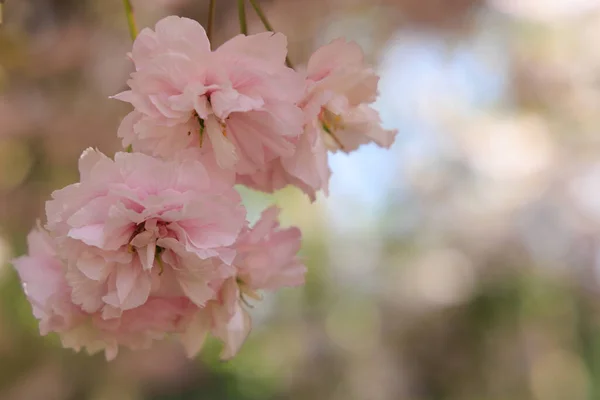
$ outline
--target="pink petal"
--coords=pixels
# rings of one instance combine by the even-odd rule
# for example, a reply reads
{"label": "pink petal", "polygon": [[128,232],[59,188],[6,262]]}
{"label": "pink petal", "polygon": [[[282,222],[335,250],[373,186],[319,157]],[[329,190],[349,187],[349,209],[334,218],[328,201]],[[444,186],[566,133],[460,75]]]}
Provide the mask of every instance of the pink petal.
{"label": "pink petal", "polygon": [[104,236],[103,225],[99,224],[100,225],[92,225],[84,226],[80,228],[73,228],[69,230],[68,237],[79,240],[89,245],[98,247],[102,247],[104,240]]}
{"label": "pink petal", "polygon": [[135,247],[139,247],[139,248],[148,246],[151,242],[153,245],[153,233],[150,231],[146,230],[138,234],[131,240],[130,244],[134,246]]}
{"label": "pink petal", "polygon": [[115,345],[113,345],[106,347],[105,352],[105,357],[107,361],[111,361],[115,359],[118,354],[118,347],[115,343]]}
{"label": "pink petal", "polygon": [[200,307],[204,306],[206,302],[214,297],[214,292],[209,283],[214,275],[215,267],[212,260],[202,260],[192,255],[179,258],[179,265],[172,266],[176,271],[177,279],[183,291],[193,303]]}
{"label": "pink petal", "polygon": [[258,34],[248,36],[238,35],[227,41],[216,50],[216,53],[243,54],[268,63],[278,64],[282,65],[285,61],[287,53],[287,39],[284,34],[279,33],[263,32]]}
{"label": "pink petal", "polygon": [[199,52],[210,52],[210,43],[203,27],[197,21],[192,19],[174,16],[169,16],[161,20],[157,23],[155,28],[156,34],[163,42],[168,43],[172,45],[173,50],[182,51],[193,49]]}
{"label": "pink petal", "polygon": [[232,169],[235,165],[238,159],[234,145],[226,138],[218,121],[215,118],[211,117],[205,121],[204,137],[209,140],[214,150],[217,163],[222,169]]}
{"label": "pink petal", "polygon": [[334,40],[327,45],[321,47],[315,51],[309,60],[307,68],[309,79],[315,80],[319,80],[336,68],[351,66],[361,66],[364,62],[364,56],[360,47],[354,42],[346,42],[342,37]]}
{"label": "pink petal", "polygon": [[201,278],[190,276],[189,275],[184,277],[180,276],[178,280],[183,291],[188,298],[195,304],[200,307],[203,307],[206,303],[209,300],[213,297],[214,293],[208,285],[207,281]]}
{"label": "pink petal", "polygon": [[129,103],[133,103],[134,99],[134,95],[132,91],[131,90],[127,90],[127,91],[122,92],[112,96],[110,96],[110,98]]}
{"label": "pink petal", "polygon": [[132,265],[120,265],[117,267],[116,282],[116,286],[118,298],[122,309],[129,309],[137,307],[146,302],[150,293],[151,283],[150,277],[143,272],[142,269]]}
{"label": "pink petal", "polygon": [[109,159],[106,156],[98,151],[91,148],[87,148],[80,156],[78,166],[80,175],[82,180],[88,179],[90,175],[92,170],[100,161]]}
{"label": "pink petal", "polygon": [[199,310],[195,314],[186,329],[179,337],[185,349],[186,353],[190,358],[196,356],[197,354],[202,348],[205,342],[207,336],[210,330],[210,319],[205,311]]}
{"label": "pink petal", "polygon": [[145,247],[142,251],[138,250],[138,252],[144,271],[147,271],[153,268],[155,259],[156,251],[156,247],[155,243],[151,243],[151,244]]}
{"label": "pink petal", "polygon": [[132,144],[135,139],[135,132],[134,127],[137,122],[141,119],[142,115],[137,111],[133,111],[128,114],[125,117],[121,122],[118,128],[117,132],[117,136],[122,139],[123,146],[128,146]]}
{"label": "pink petal", "polygon": [[136,63],[136,67],[141,67],[150,60],[153,53],[158,46],[155,33],[149,28],[144,28],[139,33],[135,41],[134,40],[132,51],[130,55],[131,59]]}
{"label": "pink petal", "polygon": [[96,256],[82,257],[77,261],[77,268],[88,278],[92,280],[99,281],[105,280],[112,269],[112,264],[107,262],[106,260],[101,257]]}
{"label": "pink petal", "polygon": [[213,111],[218,118],[223,119],[227,117],[233,112],[247,112],[247,111],[260,109],[264,105],[264,101],[260,98],[255,98],[241,94],[237,91],[231,88],[216,91],[211,96],[211,103]]}
{"label": "pink petal", "polygon": [[233,315],[225,326],[218,327],[215,333],[224,343],[224,347],[220,357],[223,360],[228,360],[234,357],[239,351],[242,345],[248,336],[251,330],[251,318],[247,311],[241,306],[239,302],[236,302]]}
{"label": "pink petal", "polygon": [[103,306],[102,295],[104,288],[104,284],[90,279],[80,272],[78,268],[68,267],[65,277],[69,285],[72,289],[72,299],[73,303],[79,305],[85,312],[94,312],[99,310]]}
{"label": "pink petal", "polygon": [[259,219],[248,233],[247,236],[250,242],[255,243],[265,238],[275,228],[279,226],[278,218],[281,211],[279,207],[275,206],[271,206],[263,211]]}

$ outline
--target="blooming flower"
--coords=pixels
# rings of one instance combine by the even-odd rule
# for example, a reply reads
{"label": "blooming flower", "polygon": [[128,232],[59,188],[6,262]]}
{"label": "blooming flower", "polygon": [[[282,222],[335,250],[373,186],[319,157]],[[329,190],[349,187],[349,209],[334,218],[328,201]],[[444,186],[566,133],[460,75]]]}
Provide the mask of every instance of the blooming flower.
{"label": "blooming flower", "polygon": [[12,261],[21,279],[26,295],[32,306],[34,315],[40,322],[40,331],[43,336],[51,332],[57,332],[64,346],[78,351],[85,347],[90,354],[104,349],[107,359],[112,359],[117,355],[119,344],[135,349],[148,348],[154,340],[162,338],[167,334],[184,331],[183,316],[195,307],[186,297],[151,298],[142,306],[132,310],[125,311],[119,319],[103,319],[100,313],[87,313],[71,301],[71,289],[65,278],[64,267],[58,256],[56,244],[46,231],[36,227],[28,236],[29,254]]}
{"label": "blooming flower", "polygon": [[29,254],[13,261],[43,334],[56,331],[65,347],[92,352],[104,350],[108,359],[116,357],[120,345],[134,349],[149,347],[153,341],[172,334],[179,338],[190,356],[197,354],[209,333],[224,342],[223,359],[234,357],[252,329],[247,299],[262,300],[259,291],[304,284],[306,268],[298,257],[301,235],[298,228],[280,228],[277,208],[269,208],[251,229],[234,184],[239,183],[265,191],[273,191],[290,184],[299,187],[314,201],[319,190],[327,193],[330,175],[327,150],[350,152],[371,141],[389,148],[397,132],[383,129],[377,112],[370,106],[377,94],[378,76],[365,63],[358,45],[338,39],[314,52],[303,75],[286,66],[287,40],[282,34],[237,35],[214,51],[202,26],[189,18],[167,17],[139,34],[129,55],[136,68],[127,83],[130,89],[113,97],[132,104],[135,109],[123,119],[117,134],[134,152],[117,152],[112,160],[93,148],[85,150],[79,160],[80,182],[55,191],[46,205],[47,225],[33,230],[28,237]]}
{"label": "blooming flower", "polygon": [[237,255],[233,263],[236,270],[236,276],[228,278],[221,287],[216,299],[209,301],[203,309],[193,310],[185,332],[181,335],[181,339],[189,355],[197,353],[202,347],[205,338],[209,332],[224,342],[224,349],[220,357],[227,359],[233,357],[239,350],[251,330],[251,318],[244,307],[245,297],[260,299],[259,290],[275,290],[282,287],[298,286],[303,284],[306,268],[296,255],[300,248],[301,232],[296,228],[281,229],[277,220],[279,212],[277,208],[273,207],[266,210],[254,227],[244,229],[235,245]]}
{"label": "blooming flower", "polygon": [[278,221],[279,209],[275,207],[271,207],[263,212],[260,219],[251,229],[245,228],[235,245],[237,255],[234,264],[237,270],[237,277],[244,287],[253,290],[274,290],[284,287],[291,287],[303,285],[306,268],[301,262],[297,255],[301,242],[301,231],[296,227],[281,229]]}
{"label": "blooming flower", "polygon": [[221,280],[232,274],[231,264],[236,254],[232,247],[245,223],[245,213],[239,195],[221,175],[212,175],[205,165],[183,153],[178,160],[165,161],[137,153],[117,153],[113,160],[89,148],[81,156],[79,166],[81,181],[54,192],[46,206],[47,228],[56,239],[66,264],[66,279],[72,290],[72,301],[87,313],[102,311],[103,318],[115,318],[121,316],[122,312],[142,306],[153,296],[187,297],[199,307],[216,295],[210,284],[211,280]]}
{"label": "blooming flower", "polygon": [[212,52],[203,26],[192,20],[178,17],[167,17],[157,23],[155,31],[144,29],[136,40],[130,55],[136,69],[128,83],[131,89],[114,97],[132,104],[136,109],[123,119],[118,133],[126,146],[131,144],[134,150],[171,159],[178,151],[188,148],[201,147],[204,153],[213,153],[220,167],[233,170],[242,175],[250,174],[262,169],[266,164],[280,156],[286,157],[294,154],[293,139],[303,132],[303,112],[295,105],[303,96],[305,85],[303,77],[284,65],[287,49],[286,36],[268,32],[250,36],[238,35]]}
{"label": "blooming flower", "polygon": [[393,142],[397,132],[393,130],[384,130],[381,126],[381,122],[378,113],[368,105],[376,100],[377,92],[377,86],[379,79],[374,70],[368,67],[364,61],[364,55],[358,44],[340,39],[336,39],[329,44],[321,47],[312,55],[308,63],[307,72],[309,85],[308,94],[305,101],[310,101],[316,96],[325,96],[326,101],[318,114],[318,120],[322,129],[324,139],[329,149],[333,151],[340,150],[346,152],[354,151],[362,144],[373,142],[383,147],[390,147]]}
{"label": "blooming flower", "polygon": [[338,39],[318,49],[310,58],[307,68],[307,82],[305,96],[299,103],[305,114],[304,133],[294,140],[296,151],[291,155],[283,155],[267,164],[265,168],[250,175],[236,177],[238,182],[261,191],[272,192],[288,185],[293,185],[301,189],[314,201],[320,189],[327,195],[329,180],[331,174],[328,164],[328,150],[350,152],[355,150],[362,144],[373,142],[384,147],[390,147],[397,132],[383,129],[378,113],[369,105],[376,99],[379,78],[372,69],[365,65],[363,53],[356,43],[351,43]]}

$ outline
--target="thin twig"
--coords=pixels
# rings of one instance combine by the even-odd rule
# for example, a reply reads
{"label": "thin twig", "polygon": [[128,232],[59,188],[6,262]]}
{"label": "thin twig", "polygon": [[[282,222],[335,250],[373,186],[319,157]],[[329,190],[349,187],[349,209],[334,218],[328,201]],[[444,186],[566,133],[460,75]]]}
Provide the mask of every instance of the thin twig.
{"label": "thin twig", "polygon": [[208,15],[207,30],[206,28],[208,38],[212,45],[212,39],[214,20],[215,18],[216,0],[210,0],[209,3]]}
{"label": "thin twig", "polygon": [[238,0],[238,13],[240,26],[240,30],[242,34],[246,35],[248,34],[247,21],[245,9],[245,0]]}
{"label": "thin twig", "polygon": [[[250,3],[266,30],[271,31],[269,32],[274,32],[274,30],[268,19],[257,2],[256,0],[249,0]],[[293,66],[289,58],[289,57],[286,56],[286,64],[289,68],[293,68]]]}
{"label": "thin twig", "polygon": [[266,16],[262,10],[260,6],[256,1],[257,0],[249,0],[250,3],[254,9],[256,13],[266,29],[269,31],[273,32],[274,30],[271,25]]}
{"label": "thin twig", "polygon": [[128,24],[129,32],[132,40],[135,40],[137,36],[138,32],[135,20],[134,14],[133,7],[130,0],[123,0],[126,16]]}

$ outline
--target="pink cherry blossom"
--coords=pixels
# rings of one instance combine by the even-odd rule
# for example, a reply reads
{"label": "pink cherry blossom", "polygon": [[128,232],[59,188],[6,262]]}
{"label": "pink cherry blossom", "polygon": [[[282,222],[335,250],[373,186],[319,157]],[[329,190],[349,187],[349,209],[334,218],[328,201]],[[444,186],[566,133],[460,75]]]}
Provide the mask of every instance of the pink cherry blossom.
{"label": "pink cherry blossom", "polygon": [[291,287],[303,285],[306,268],[297,255],[300,249],[301,241],[301,231],[295,227],[281,229],[278,221],[279,211],[278,207],[271,207],[263,212],[258,222],[251,228],[245,228],[235,244],[237,255],[233,264],[237,270],[237,278],[243,288],[247,288],[251,290],[274,290],[284,287]]}
{"label": "pink cherry blossom", "polygon": [[386,148],[391,146],[397,132],[393,130],[384,130],[381,126],[381,122],[378,114],[369,104],[375,101],[377,96],[377,87],[379,78],[373,69],[365,64],[363,52],[357,44],[340,39],[336,39],[329,44],[321,47],[312,55],[308,63],[307,70],[309,85],[308,95],[305,100],[311,101],[313,96],[327,96],[327,101],[318,113],[318,120],[320,124],[325,142],[330,150],[349,152],[355,150],[362,144],[373,142]]}
{"label": "pink cherry blossom", "polygon": [[186,328],[179,337],[189,357],[193,357],[201,350],[208,335],[212,334],[223,342],[224,348],[221,354],[221,359],[229,359],[236,355],[249,334],[251,329],[251,319],[248,312],[241,303],[240,299],[241,293],[235,278],[228,278],[221,286],[216,298],[208,302],[205,307],[190,310],[185,324]]}
{"label": "pink cherry blossom", "polygon": [[224,348],[221,357],[225,359],[232,358],[238,352],[251,330],[251,318],[245,307],[247,297],[257,300],[261,299],[258,290],[274,290],[284,287],[303,285],[306,268],[297,256],[300,246],[301,232],[296,228],[281,229],[277,220],[279,213],[277,208],[273,207],[266,210],[254,227],[244,229],[235,245],[237,255],[233,263],[237,276],[228,278],[221,286],[216,298],[208,302],[204,308],[192,310],[186,330],[180,337],[189,355],[193,356],[201,349],[207,335],[211,333],[223,342]]}
{"label": "pink cherry blossom", "polygon": [[220,168],[235,170],[239,174],[252,174],[276,158],[294,155],[293,139],[300,135],[303,129],[303,113],[296,104],[304,94],[305,82],[302,76],[284,65],[288,43],[284,35],[267,32],[248,36],[238,35],[213,51],[203,27],[194,20],[172,16],[159,21],[154,30],[144,29],[137,38],[130,55],[136,68],[127,84],[131,89],[114,97],[132,104],[135,109],[123,120],[118,133],[125,146],[132,144],[134,150],[169,159],[182,149],[202,147],[203,153],[213,153]]}
{"label": "pink cherry blossom", "polygon": [[154,340],[163,338],[166,334],[184,332],[184,316],[197,307],[186,297],[151,298],[142,306],[132,310],[125,311],[120,318],[107,320],[102,318],[101,313],[87,313],[71,302],[71,289],[65,278],[63,263],[58,257],[56,244],[46,231],[37,227],[28,236],[29,253],[12,261],[19,275],[26,295],[32,306],[35,317],[39,320],[40,331],[43,336],[53,331],[60,336],[63,346],[78,351],[85,347],[89,353],[105,350],[106,357],[110,360],[116,357],[119,346],[124,346],[134,349],[148,348]]}
{"label": "pink cherry blossom", "polygon": [[117,153],[113,160],[95,150],[89,149],[82,154],[79,164],[81,181],[54,192],[46,207],[47,227],[57,241],[66,264],[66,279],[72,290],[72,301],[88,313],[100,311],[105,319],[120,317],[122,312],[142,306],[153,296],[187,297],[200,307],[216,294],[210,283],[214,280],[223,280],[235,271],[231,265],[236,253],[232,247],[245,223],[245,212],[239,195],[221,175],[212,175],[205,165],[183,153],[179,160],[165,161],[138,153]]}
{"label": "pink cherry blossom", "polygon": [[376,100],[378,77],[374,71],[365,64],[363,53],[357,44],[338,39],[316,51],[310,59],[307,68],[307,87],[304,98],[298,103],[305,113],[304,133],[292,142],[297,146],[293,155],[283,155],[267,164],[260,170],[250,175],[238,176],[237,182],[261,191],[272,192],[289,185],[296,186],[307,194],[313,202],[316,198],[316,192],[323,191],[326,196],[331,173],[328,164],[328,150],[350,152],[357,149],[360,145],[372,142],[384,147],[390,147],[394,140],[397,131],[382,129],[379,115],[369,104]]}

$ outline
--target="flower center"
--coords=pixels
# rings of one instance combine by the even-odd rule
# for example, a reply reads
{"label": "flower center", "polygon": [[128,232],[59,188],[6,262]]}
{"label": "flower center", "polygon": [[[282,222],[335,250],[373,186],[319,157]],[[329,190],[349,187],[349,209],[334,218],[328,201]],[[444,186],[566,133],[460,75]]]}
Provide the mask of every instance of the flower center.
{"label": "flower center", "polygon": [[128,250],[131,254],[135,252],[135,248],[133,243],[132,243],[136,237],[140,234],[145,231],[145,223],[141,223],[137,224],[128,241]]}
{"label": "flower center", "polygon": [[[192,115],[192,118],[196,119],[199,125],[198,133],[199,135],[199,147],[202,147],[203,143],[203,139],[205,128],[205,120],[198,115],[195,110]],[[213,115],[214,118],[217,119],[221,129],[221,131],[224,137],[227,137],[227,128],[225,120],[222,120]],[[188,131],[188,136],[192,135],[192,131]]]}
{"label": "flower center", "polygon": [[341,117],[341,116],[336,114],[324,107],[322,107],[321,111],[318,117],[322,127],[325,132],[332,138],[336,145],[339,149],[344,150],[344,146],[337,136],[336,134],[338,130],[343,130],[345,126]]}
{"label": "flower center", "polygon": [[263,298],[263,296],[255,290],[246,285],[240,277],[236,278],[236,282],[238,286],[240,295],[240,299],[244,304],[250,308],[254,307],[246,300],[246,296],[254,300],[261,301]]}
{"label": "flower center", "polygon": [[161,257],[164,248],[156,245],[158,239],[166,237],[168,233],[165,222],[152,219],[141,223],[137,224],[128,241],[128,251],[131,253],[138,253],[138,256],[142,259],[142,263],[148,270],[152,265],[155,260],[158,264],[160,269],[159,276],[164,272],[164,266]]}

